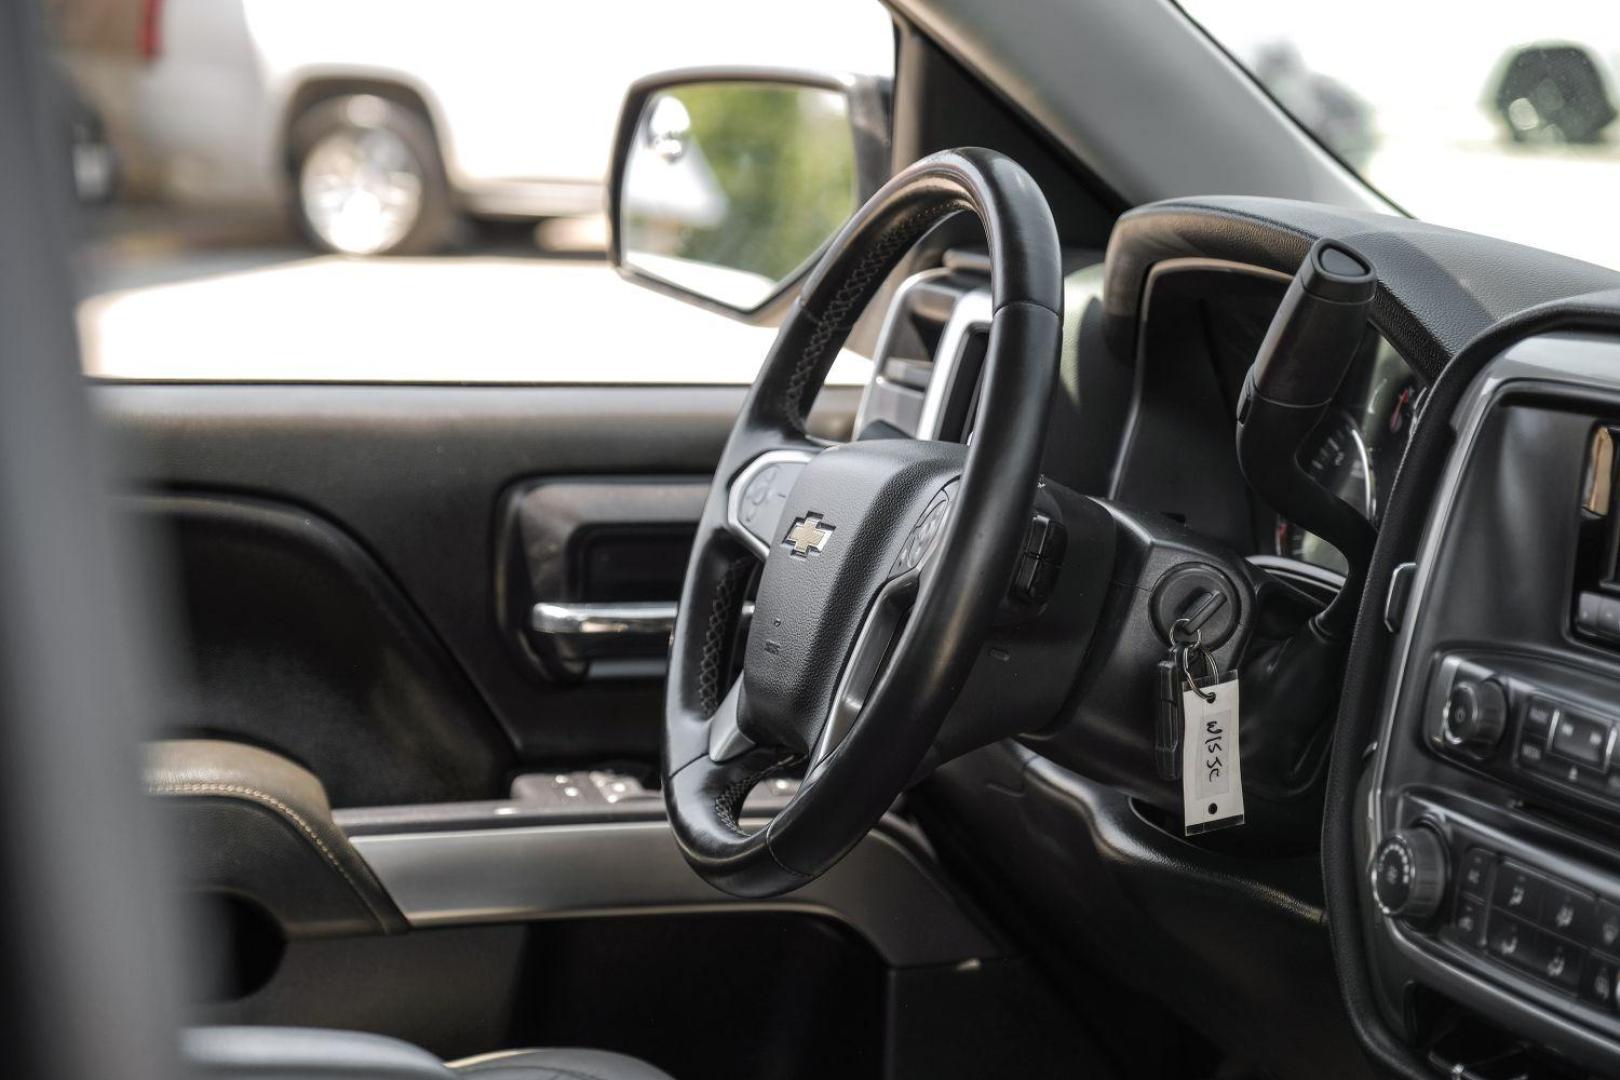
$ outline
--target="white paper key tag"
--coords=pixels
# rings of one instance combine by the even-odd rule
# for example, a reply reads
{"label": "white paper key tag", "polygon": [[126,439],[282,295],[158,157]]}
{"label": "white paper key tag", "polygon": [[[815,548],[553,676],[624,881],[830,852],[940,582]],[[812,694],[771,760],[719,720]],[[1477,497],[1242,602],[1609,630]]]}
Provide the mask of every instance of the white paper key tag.
{"label": "white paper key tag", "polygon": [[1239,741],[1239,682],[1234,672],[1228,674],[1225,681],[1198,680],[1199,685],[1183,692],[1182,780],[1184,803],[1184,829],[1186,836],[1244,823],[1244,808]]}

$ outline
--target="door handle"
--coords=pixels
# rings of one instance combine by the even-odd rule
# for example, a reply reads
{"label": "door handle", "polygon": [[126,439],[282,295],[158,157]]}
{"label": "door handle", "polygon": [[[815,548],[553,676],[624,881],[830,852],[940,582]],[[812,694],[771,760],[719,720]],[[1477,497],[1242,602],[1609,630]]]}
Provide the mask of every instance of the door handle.
{"label": "door handle", "polygon": [[[655,655],[666,652],[677,614],[675,602],[582,603],[543,601],[535,604],[531,610],[529,624],[532,631],[547,638],[561,656],[576,660]],[[745,629],[754,605],[750,601],[743,606],[742,618]]]}
{"label": "door handle", "polygon": [[666,637],[673,631],[677,608],[674,602],[602,603],[575,603],[541,602],[535,604],[531,613],[530,626],[537,633],[575,640],[585,639],[610,641],[628,635],[660,635]]}

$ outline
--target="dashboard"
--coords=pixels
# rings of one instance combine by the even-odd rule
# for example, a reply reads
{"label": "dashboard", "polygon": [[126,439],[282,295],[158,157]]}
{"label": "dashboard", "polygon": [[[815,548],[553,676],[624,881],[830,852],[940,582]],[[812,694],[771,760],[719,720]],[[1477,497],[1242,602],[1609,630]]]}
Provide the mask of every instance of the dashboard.
{"label": "dashboard", "polygon": [[[1143,830],[1143,895],[1170,888],[1154,867],[1178,864],[1201,904],[1212,888],[1253,889],[1322,920],[1362,1048],[1403,1076],[1620,1076],[1620,505],[1620,453],[1620,338],[1534,335],[1498,355],[1465,393],[1445,383],[1456,356],[1520,310],[1620,284],[1614,274],[1408,221],[1276,201],[1208,197],[1134,211],[1119,224],[1107,252],[1073,252],[1066,270],[1065,331],[1045,472],[1079,493],[1177,525],[1188,542],[1236,557],[1219,565],[1254,603],[1243,668],[1245,781],[1269,767],[1276,782],[1255,792],[1245,829],[1185,839],[1174,826],[1180,795],[1152,782],[1146,698],[1135,689],[1079,706],[1065,721],[1018,740],[1030,775],[1061,768],[1129,799],[1125,815]],[[1373,319],[1324,420],[1300,442],[1295,460],[1309,477],[1378,528],[1377,549],[1397,552],[1393,566],[1358,567],[1250,489],[1233,449],[1243,382],[1298,263],[1298,234],[1351,236],[1381,272]],[[991,308],[984,265],[968,250],[902,280],[884,317],[856,429],[967,441]],[[1293,681],[1283,677],[1250,700],[1250,673],[1263,680],[1299,660],[1297,627],[1360,573],[1370,591],[1354,619],[1356,642],[1325,646]],[[1007,874],[1050,889],[1053,871],[1042,855],[1001,846]],[[1173,980],[1194,945],[1131,960]],[[1304,610],[1275,598],[1278,581],[1311,600]],[[1518,260],[1513,277],[1480,271]],[[1107,668],[1088,656],[1081,682]]]}
{"label": "dashboard", "polygon": [[1620,1066],[1620,849],[1620,613],[1620,591],[1614,577],[1617,511],[1612,430],[1620,419],[1620,341],[1582,334],[1532,338],[1507,351],[1479,376],[1454,421],[1459,441],[1429,515],[1420,555],[1401,572],[1413,581],[1401,620],[1364,842],[1376,964],[1385,985],[1385,1008],[1398,1019],[1413,998],[1440,995],[1560,1047],[1611,1076]]}
{"label": "dashboard", "polygon": [[[1367,347],[1341,387],[1333,409],[1300,451],[1299,458],[1310,477],[1377,524],[1382,496],[1392,483],[1410,428],[1422,398],[1422,384],[1398,353],[1379,335],[1370,332]],[[1272,553],[1343,573],[1349,569],[1343,555],[1326,542],[1279,515],[1274,528]]]}
{"label": "dashboard", "polygon": [[[1106,257],[1102,337],[1135,381],[1108,497],[1172,517],[1267,569],[1309,568],[1341,596],[1358,589],[1342,663],[1302,673],[1271,701],[1296,702],[1331,681],[1326,785],[1295,813],[1319,817],[1323,915],[1343,1004],[1361,1050],[1389,1076],[1559,1079],[1620,1075],[1620,514],[1615,446],[1620,418],[1620,275],[1604,268],[1408,219],[1274,199],[1211,196],[1169,200],[1130,211],[1116,224]],[[1297,464],[1377,530],[1353,565],[1292,523],[1286,506],[1263,506],[1232,461],[1234,398],[1284,297],[1296,295],[1304,247],[1348,242],[1378,277],[1366,322],[1378,332],[1342,382],[1326,421],[1298,441]],[[1287,644],[1269,653],[1270,668],[1243,661],[1243,765],[1250,774],[1252,737],[1300,726],[1286,714],[1255,715],[1249,675],[1281,672],[1291,661]],[[1253,845],[1225,872],[1263,882],[1272,859]]]}
{"label": "dashboard", "polygon": [[[1106,493],[1110,499],[1164,514],[1224,543],[1242,555],[1285,560],[1327,572],[1329,581],[1343,575],[1347,568],[1343,555],[1258,497],[1244,480],[1233,452],[1233,421],[1242,384],[1288,281],[1282,275],[1196,263],[1157,271],[1149,277],[1134,379]],[[1326,417],[1298,449],[1297,460],[1310,476],[1376,525],[1427,383],[1384,336],[1369,329]]]}

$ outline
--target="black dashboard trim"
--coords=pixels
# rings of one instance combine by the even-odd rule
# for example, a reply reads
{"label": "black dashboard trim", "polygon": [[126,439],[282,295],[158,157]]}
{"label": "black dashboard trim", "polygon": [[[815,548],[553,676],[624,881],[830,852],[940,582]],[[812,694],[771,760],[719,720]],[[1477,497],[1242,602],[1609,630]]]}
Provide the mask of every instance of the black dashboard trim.
{"label": "black dashboard trim", "polygon": [[1329,774],[1323,833],[1323,858],[1329,931],[1349,1018],[1364,1048],[1381,1067],[1406,1080],[1432,1080],[1433,1068],[1387,1025],[1379,1010],[1368,955],[1365,949],[1360,893],[1361,862],[1356,839],[1359,816],[1365,811],[1359,788],[1369,765],[1365,751],[1374,740],[1384,712],[1386,680],[1393,657],[1393,634],[1384,626],[1382,604],[1397,566],[1414,558],[1429,517],[1428,512],[1456,439],[1448,420],[1485,366],[1512,345],[1538,335],[1564,331],[1620,333],[1620,288],[1611,288],[1530,306],[1475,334],[1439,373],[1400,464],[1371,567],[1348,663]]}
{"label": "black dashboard trim", "polygon": [[1563,256],[1402,217],[1281,199],[1238,196],[1204,196],[1153,202],[1126,213],[1116,225],[1108,246],[1104,332],[1111,348],[1123,359],[1133,358],[1148,277],[1155,266],[1167,260],[1196,256],[1223,259],[1293,275],[1312,242],[1327,236],[1348,243],[1371,259],[1380,279],[1372,313],[1372,323],[1421,376],[1431,381],[1471,340],[1529,308],[1620,286],[1620,274]]}

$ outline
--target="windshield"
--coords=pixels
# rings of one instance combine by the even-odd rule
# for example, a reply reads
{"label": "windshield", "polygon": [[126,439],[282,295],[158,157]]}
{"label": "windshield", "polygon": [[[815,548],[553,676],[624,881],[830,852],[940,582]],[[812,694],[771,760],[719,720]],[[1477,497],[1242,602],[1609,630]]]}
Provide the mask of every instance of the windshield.
{"label": "windshield", "polygon": [[1180,0],[1185,11],[1245,67],[1317,139],[1386,196],[1418,218],[1548,249],[1620,269],[1620,108],[1620,16],[1611,0],[1544,0],[1531,4],[1477,6],[1407,0],[1363,0],[1352,7],[1309,0]]}

